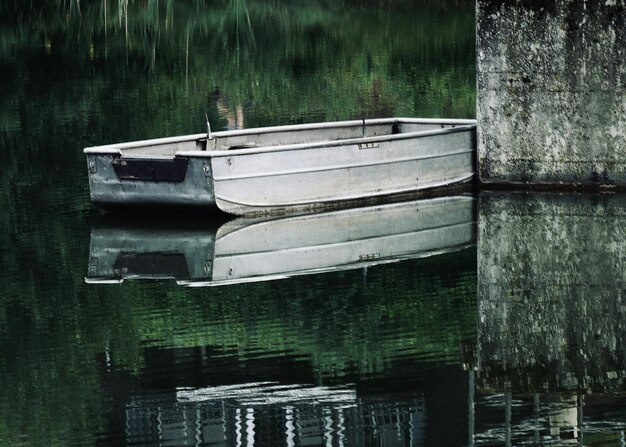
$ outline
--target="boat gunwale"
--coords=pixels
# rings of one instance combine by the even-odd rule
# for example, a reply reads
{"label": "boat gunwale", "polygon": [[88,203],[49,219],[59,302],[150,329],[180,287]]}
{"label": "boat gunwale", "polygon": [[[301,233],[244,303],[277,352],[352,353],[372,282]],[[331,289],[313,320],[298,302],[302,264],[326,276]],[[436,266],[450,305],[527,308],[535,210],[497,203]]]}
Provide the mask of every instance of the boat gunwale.
{"label": "boat gunwale", "polygon": [[[411,124],[433,124],[457,126],[456,127],[404,133],[324,141],[320,142],[267,146],[262,146],[251,148],[228,150],[198,151],[184,151],[178,152],[173,156],[195,157],[233,155],[254,152],[260,150],[294,149],[336,146],[345,144],[350,141],[383,141],[417,137],[425,133],[437,134],[469,129],[476,127],[476,120],[472,119],[405,118],[383,118],[381,119],[358,120],[316,123],[251,128],[239,130],[220,131],[211,133],[214,138],[222,138],[248,135],[336,128],[380,125],[400,123]],[[143,147],[187,142],[207,139],[208,133],[200,133],[188,135],[144,140],[88,147],[83,149],[84,154],[100,155],[113,154],[121,155],[121,150],[136,149]]]}
{"label": "boat gunwale", "polygon": [[206,156],[213,158],[227,157],[252,154],[290,151],[310,149],[315,149],[371,143],[391,142],[396,141],[457,133],[474,130],[477,125],[464,125],[458,127],[428,130],[386,135],[369,136],[345,139],[324,141],[312,143],[304,143],[280,145],[268,146],[262,146],[251,148],[228,150],[198,151],[184,151],[178,152],[175,156],[194,158],[202,158]]}

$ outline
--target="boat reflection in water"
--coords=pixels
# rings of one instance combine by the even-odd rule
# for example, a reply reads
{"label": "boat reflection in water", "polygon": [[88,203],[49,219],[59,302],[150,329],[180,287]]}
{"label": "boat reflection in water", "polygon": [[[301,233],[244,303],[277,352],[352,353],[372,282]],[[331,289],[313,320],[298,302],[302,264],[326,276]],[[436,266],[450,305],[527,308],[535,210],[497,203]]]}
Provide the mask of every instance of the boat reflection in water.
{"label": "boat reflection in water", "polygon": [[229,221],[214,229],[198,228],[144,227],[124,223],[92,229],[87,283],[119,282],[129,278],[174,278],[183,286],[209,286],[252,281],[261,281],[321,272],[360,268],[407,259],[418,258],[460,249],[472,245],[475,240],[475,200],[469,196],[434,198],[306,215],[264,219],[240,218]]}
{"label": "boat reflection in water", "polygon": [[479,202],[478,267],[478,328],[476,388],[476,433],[474,438],[477,444],[623,445],[626,423],[624,419],[626,366],[626,307],[624,301],[626,262],[626,195],[533,194],[488,192],[481,194]]}

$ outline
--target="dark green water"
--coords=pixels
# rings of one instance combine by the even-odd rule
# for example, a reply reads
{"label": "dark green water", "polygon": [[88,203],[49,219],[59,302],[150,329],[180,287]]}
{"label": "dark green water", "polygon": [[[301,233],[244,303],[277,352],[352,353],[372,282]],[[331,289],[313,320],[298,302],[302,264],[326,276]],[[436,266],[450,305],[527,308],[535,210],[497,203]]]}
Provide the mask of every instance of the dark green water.
{"label": "dark green water", "polygon": [[[626,422],[622,394],[625,364],[623,352],[624,229],[621,199],[547,197],[538,202],[508,196],[484,197],[477,201],[478,239],[427,258],[269,281],[200,288],[184,288],[173,280],[127,280],[120,284],[88,284],[91,236],[102,226],[103,216],[89,204],[83,146],[204,131],[204,113],[218,129],[384,116],[473,117],[475,112],[474,4],[461,1],[159,1],[45,1],[0,2],[0,413],[0,445],[330,445],[337,446],[570,444],[571,433],[593,445],[621,445]],[[156,227],[193,227],[195,232],[215,227],[212,217],[170,216]],[[596,270],[589,272],[575,248],[580,241],[595,249]],[[147,221],[136,214],[112,226],[143,228]],[[585,240],[589,227],[598,237]]]}

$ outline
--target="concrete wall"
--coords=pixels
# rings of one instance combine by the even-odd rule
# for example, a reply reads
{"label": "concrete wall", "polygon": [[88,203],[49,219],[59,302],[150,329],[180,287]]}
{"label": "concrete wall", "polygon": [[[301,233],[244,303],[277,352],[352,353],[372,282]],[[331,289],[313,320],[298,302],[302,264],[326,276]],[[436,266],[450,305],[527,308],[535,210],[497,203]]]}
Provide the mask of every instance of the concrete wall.
{"label": "concrete wall", "polygon": [[545,183],[626,185],[626,35],[625,0],[477,0],[477,70],[478,168],[481,181],[485,183]]}
{"label": "concrete wall", "polygon": [[507,194],[495,192],[482,192],[479,202],[478,272],[478,341],[477,345],[478,385],[484,389],[510,388],[522,392],[544,390],[589,390],[614,391],[626,388],[626,195],[528,194]]}

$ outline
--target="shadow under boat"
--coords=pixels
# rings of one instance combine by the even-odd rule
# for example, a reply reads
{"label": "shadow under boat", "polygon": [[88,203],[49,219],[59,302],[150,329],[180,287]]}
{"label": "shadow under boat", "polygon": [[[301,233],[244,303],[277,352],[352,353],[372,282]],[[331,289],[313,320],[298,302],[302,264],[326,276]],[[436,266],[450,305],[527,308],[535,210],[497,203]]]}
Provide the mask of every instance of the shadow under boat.
{"label": "shadow under boat", "polygon": [[455,251],[476,244],[476,218],[474,197],[464,196],[440,197],[306,215],[272,218],[238,218],[219,224],[200,222],[173,225],[123,221],[103,222],[92,229],[88,270],[86,282],[95,284],[120,283],[126,279],[175,279],[178,284],[188,286],[211,286],[247,282],[264,281],[301,275],[359,268]]}

